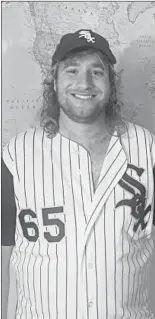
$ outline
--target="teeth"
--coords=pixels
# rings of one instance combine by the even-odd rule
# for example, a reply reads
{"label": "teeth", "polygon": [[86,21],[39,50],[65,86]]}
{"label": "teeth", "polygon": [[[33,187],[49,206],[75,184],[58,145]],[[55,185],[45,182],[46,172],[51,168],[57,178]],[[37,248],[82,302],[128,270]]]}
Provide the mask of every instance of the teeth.
{"label": "teeth", "polygon": [[84,95],[75,94],[75,96],[81,99],[86,99],[84,100],[92,98],[92,95],[86,95],[88,96]]}

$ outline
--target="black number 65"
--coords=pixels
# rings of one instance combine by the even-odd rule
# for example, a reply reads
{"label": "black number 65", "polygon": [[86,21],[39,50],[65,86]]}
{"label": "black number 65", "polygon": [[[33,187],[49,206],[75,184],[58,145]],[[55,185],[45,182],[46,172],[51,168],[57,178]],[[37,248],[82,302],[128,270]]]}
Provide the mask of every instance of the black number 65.
{"label": "black number 65", "polygon": [[[63,213],[63,207],[61,206],[59,207],[43,208],[42,210],[43,224],[45,226],[54,225],[52,226],[57,226],[57,227],[59,231],[57,235],[56,236],[52,236],[49,232],[44,232],[44,236],[47,241],[50,242],[60,242],[65,235],[65,228],[64,224],[60,219],[56,218],[51,218],[49,217],[53,214]],[[24,209],[20,211],[19,217],[20,223],[22,228],[24,237],[26,237],[29,241],[34,242],[38,239],[39,235],[39,231],[38,227],[35,222],[31,221],[25,221],[25,216],[31,216],[32,219],[36,219],[37,215],[30,209]],[[28,229],[33,229],[33,235],[28,234]]]}

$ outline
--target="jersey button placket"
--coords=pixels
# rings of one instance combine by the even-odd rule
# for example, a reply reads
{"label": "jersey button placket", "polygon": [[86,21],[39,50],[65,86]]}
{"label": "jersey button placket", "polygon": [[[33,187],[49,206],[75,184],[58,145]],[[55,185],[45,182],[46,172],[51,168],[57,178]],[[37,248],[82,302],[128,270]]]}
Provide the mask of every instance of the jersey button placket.
{"label": "jersey button placket", "polygon": [[88,302],[88,306],[90,309],[93,305],[93,302],[91,301]]}

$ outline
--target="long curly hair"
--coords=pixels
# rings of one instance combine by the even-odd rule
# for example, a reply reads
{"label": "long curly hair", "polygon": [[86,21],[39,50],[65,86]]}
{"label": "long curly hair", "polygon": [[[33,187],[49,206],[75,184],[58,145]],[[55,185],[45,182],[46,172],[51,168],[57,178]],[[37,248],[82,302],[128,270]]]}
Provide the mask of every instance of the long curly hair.
{"label": "long curly hair", "polygon": [[[108,104],[105,107],[105,118],[109,132],[113,135],[114,129],[119,137],[124,131],[124,127],[125,127],[124,123],[122,119],[121,111],[123,103],[120,100],[116,85],[117,78],[117,74],[114,69],[113,65],[112,65],[104,54],[93,49],[76,49],[66,54],[63,60],[70,59],[74,57],[78,57],[94,53],[98,55],[102,64],[106,60],[108,64],[109,70],[109,79],[111,87],[111,92]],[[59,121],[60,107],[58,102],[56,93],[54,89],[54,82],[57,78],[57,74],[59,63],[57,63],[51,66],[51,78],[50,80],[46,78],[43,83],[43,105],[40,114],[40,121],[41,127],[43,127],[47,135],[47,137],[52,138],[56,135],[59,130]]]}

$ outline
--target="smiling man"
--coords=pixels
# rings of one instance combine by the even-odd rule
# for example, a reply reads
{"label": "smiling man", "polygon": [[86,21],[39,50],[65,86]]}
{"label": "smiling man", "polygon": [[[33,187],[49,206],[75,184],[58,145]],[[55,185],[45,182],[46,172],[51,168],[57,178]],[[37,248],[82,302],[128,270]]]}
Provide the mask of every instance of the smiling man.
{"label": "smiling man", "polygon": [[52,80],[45,82],[44,100],[41,115],[41,126],[22,133],[11,140],[4,149],[3,157],[2,228],[2,246],[3,312],[3,319],[6,318],[9,283],[8,276],[8,267],[11,254],[17,276],[18,300],[16,312],[16,319],[121,319],[153,319],[154,317],[149,305],[148,292],[148,274],[153,248],[153,237],[155,221],[154,206],[155,138],[151,132],[139,126],[123,121],[121,117],[121,104],[117,95],[114,66],[116,60],[106,39],[90,30],[80,30],[74,33],[64,35],[57,47],[52,59]]}

